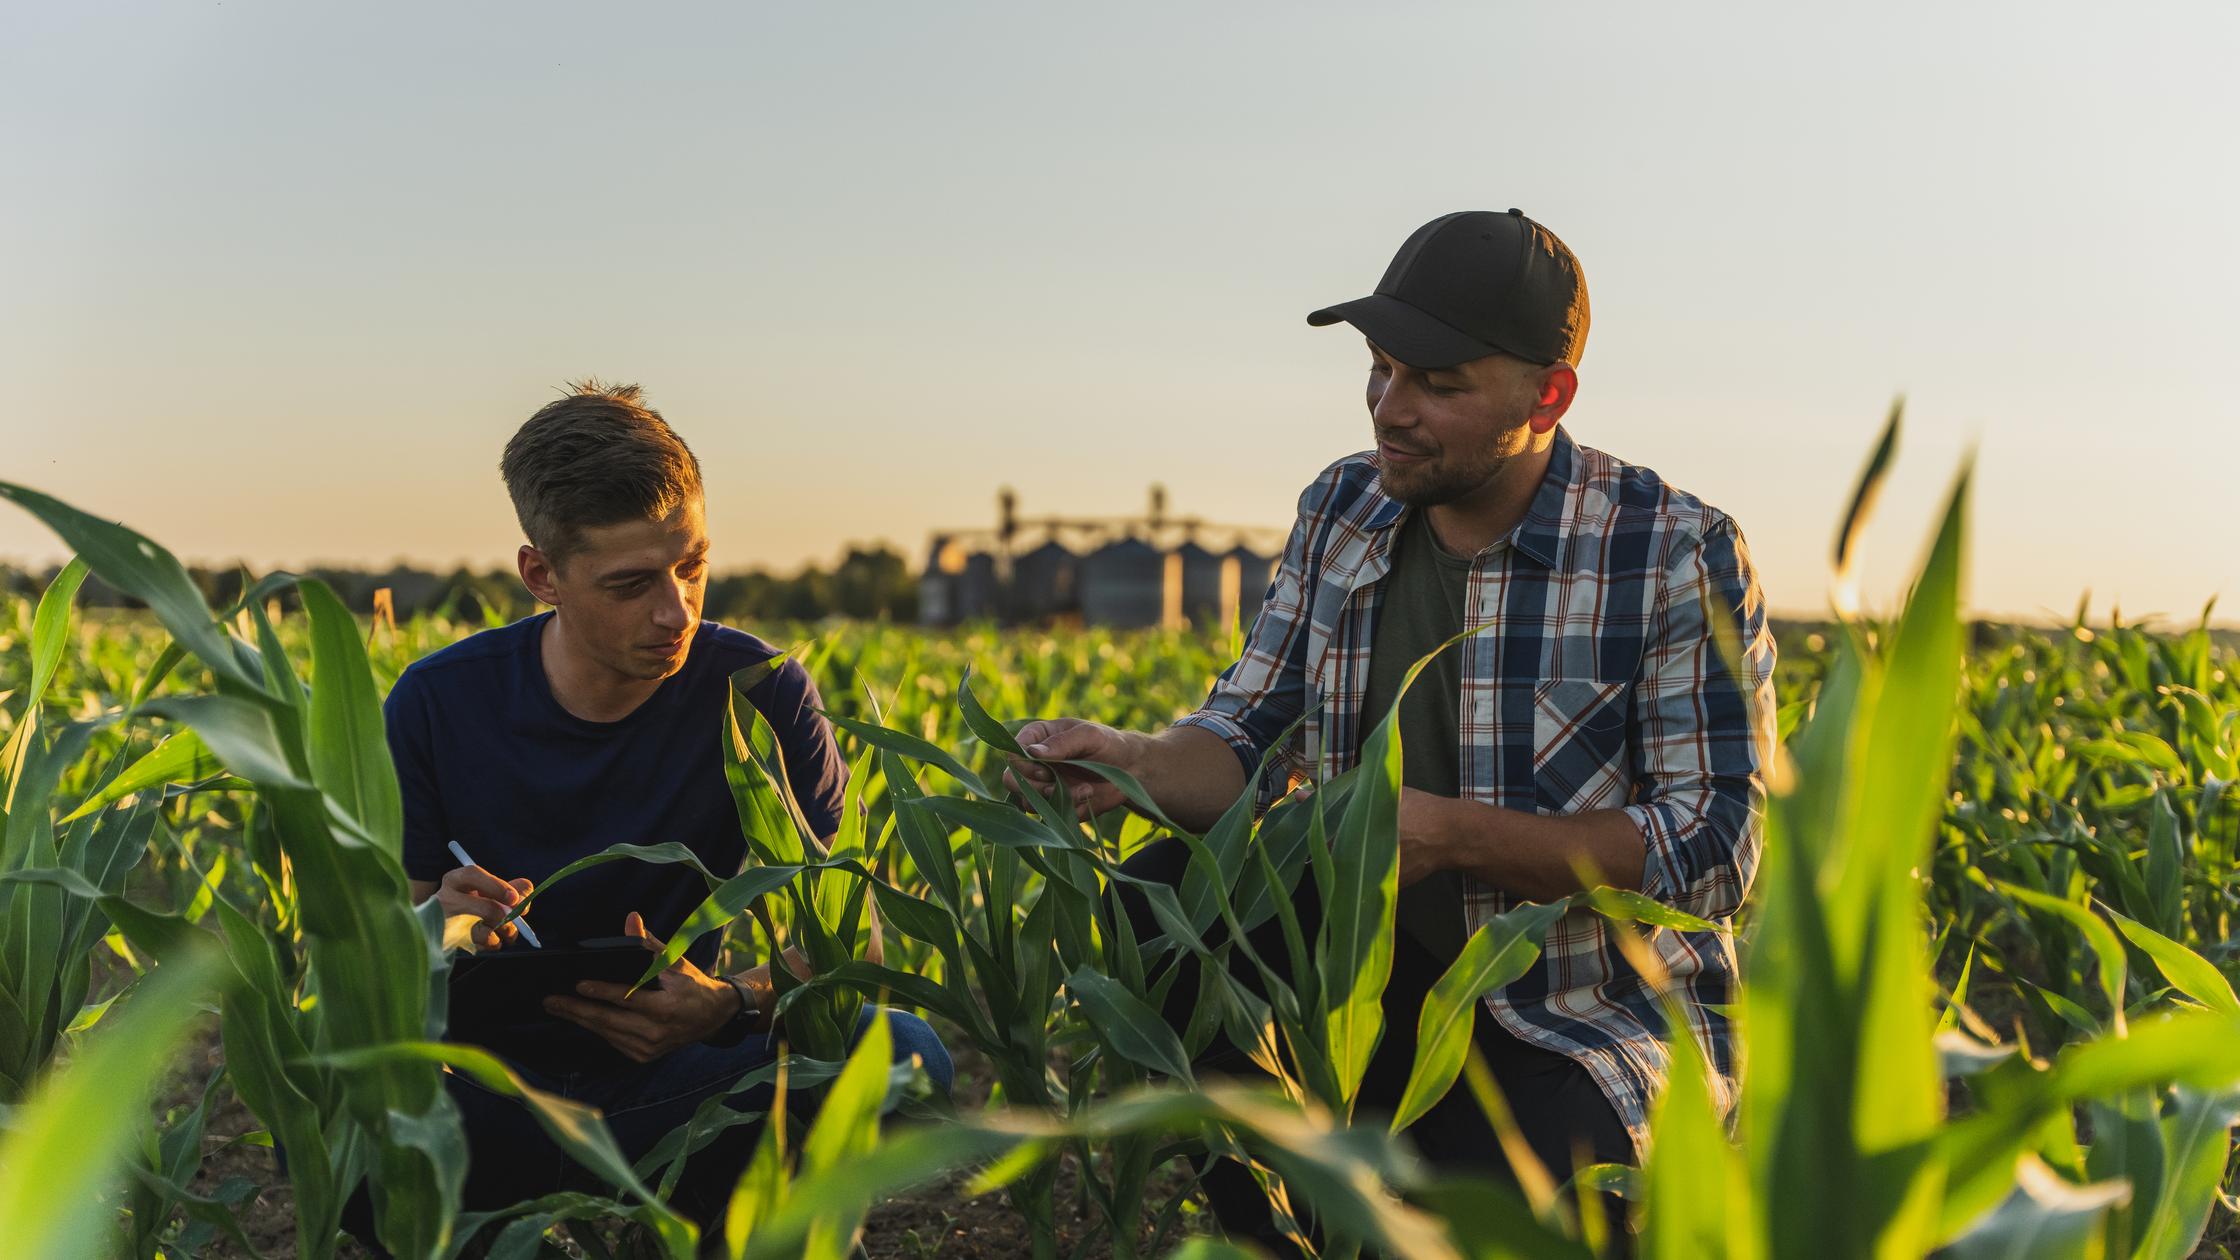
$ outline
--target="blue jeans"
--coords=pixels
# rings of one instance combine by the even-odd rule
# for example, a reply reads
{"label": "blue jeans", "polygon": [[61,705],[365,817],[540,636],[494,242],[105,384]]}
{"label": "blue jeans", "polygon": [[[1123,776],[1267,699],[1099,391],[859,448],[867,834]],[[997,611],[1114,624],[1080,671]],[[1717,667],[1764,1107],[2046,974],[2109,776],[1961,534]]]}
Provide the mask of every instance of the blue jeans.
{"label": "blue jeans", "polygon": [[[654,1062],[617,1071],[555,1073],[515,1067],[532,1087],[599,1108],[625,1157],[635,1162],[674,1130],[688,1122],[703,1102],[729,1089],[741,1077],[776,1060],[776,1046],[764,1037],[749,1037],[733,1047],[690,1044]],[[564,1189],[610,1194],[612,1189],[555,1144],[521,1102],[483,1087],[463,1074],[449,1073],[445,1085],[458,1108],[469,1149],[469,1166],[461,1204],[467,1211],[488,1211]],[[718,1218],[760,1138],[761,1120],[727,1128],[688,1160],[670,1199],[671,1208],[702,1223]],[[897,1064],[917,1056],[931,1081],[945,1094],[953,1081],[953,1061],[937,1034],[921,1017],[888,1009],[887,1015]],[[723,1105],[741,1112],[767,1112],[775,1092],[769,1083],[758,1083],[727,1095]],[[808,1123],[825,1090],[821,1086],[788,1090],[789,1127]],[[345,1227],[370,1241],[371,1207],[362,1188],[345,1215]],[[879,1010],[865,1007],[854,1035],[860,1039]]]}

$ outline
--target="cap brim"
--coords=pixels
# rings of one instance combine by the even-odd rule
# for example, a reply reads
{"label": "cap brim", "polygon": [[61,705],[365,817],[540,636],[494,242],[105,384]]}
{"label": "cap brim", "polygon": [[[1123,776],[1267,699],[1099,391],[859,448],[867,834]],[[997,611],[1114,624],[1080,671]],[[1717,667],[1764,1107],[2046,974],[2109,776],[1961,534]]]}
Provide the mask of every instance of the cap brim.
{"label": "cap brim", "polygon": [[1309,313],[1307,323],[1320,327],[1342,322],[1350,323],[1387,354],[1409,366],[1428,369],[1447,368],[1501,352],[1499,348],[1467,335],[1400,299],[1380,293]]}

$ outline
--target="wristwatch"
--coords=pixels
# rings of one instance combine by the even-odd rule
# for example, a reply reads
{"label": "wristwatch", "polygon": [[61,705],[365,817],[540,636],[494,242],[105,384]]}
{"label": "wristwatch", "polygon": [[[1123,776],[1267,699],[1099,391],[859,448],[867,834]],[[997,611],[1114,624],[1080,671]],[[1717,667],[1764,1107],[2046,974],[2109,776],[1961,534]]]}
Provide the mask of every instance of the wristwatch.
{"label": "wristwatch", "polygon": [[739,996],[740,1009],[714,1033],[703,1039],[705,1044],[721,1048],[737,1045],[748,1036],[767,1032],[763,1024],[761,1009],[750,987],[738,977],[726,975],[720,978]]}

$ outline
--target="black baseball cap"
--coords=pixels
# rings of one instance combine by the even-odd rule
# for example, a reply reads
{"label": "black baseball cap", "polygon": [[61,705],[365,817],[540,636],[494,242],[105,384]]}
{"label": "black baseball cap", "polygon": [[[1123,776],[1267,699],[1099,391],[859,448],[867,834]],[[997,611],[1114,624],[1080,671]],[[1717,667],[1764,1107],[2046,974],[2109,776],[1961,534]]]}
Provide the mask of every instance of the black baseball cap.
{"label": "black baseball cap", "polygon": [[1466,211],[1447,214],[1420,227],[1403,243],[1372,295],[1312,312],[1307,318],[1316,327],[1347,321],[1395,359],[1417,368],[1445,368],[1503,351],[1535,363],[1580,362],[1590,322],[1587,290],[1579,263],[1565,244],[1544,226],[1513,209],[1505,213]]}

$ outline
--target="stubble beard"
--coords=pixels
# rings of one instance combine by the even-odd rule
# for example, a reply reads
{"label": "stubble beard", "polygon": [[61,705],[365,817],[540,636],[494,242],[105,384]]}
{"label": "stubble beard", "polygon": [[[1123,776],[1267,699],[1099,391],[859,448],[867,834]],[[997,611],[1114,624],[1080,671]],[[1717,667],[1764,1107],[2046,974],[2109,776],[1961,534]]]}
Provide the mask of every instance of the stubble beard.
{"label": "stubble beard", "polygon": [[1494,484],[1513,460],[1530,448],[1529,440],[1522,437],[1523,426],[1531,411],[1531,400],[1523,400],[1497,430],[1492,439],[1471,451],[1441,450],[1422,464],[1381,467],[1383,492],[1410,508],[1436,507],[1459,501]]}
{"label": "stubble beard", "polygon": [[1409,507],[1422,508],[1441,506],[1461,500],[1493,483],[1512,460],[1512,455],[1496,452],[1467,463],[1455,462],[1449,453],[1443,453],[1426,464],[1412,467],[1386,467],[1381,471],[1385,494]]}

